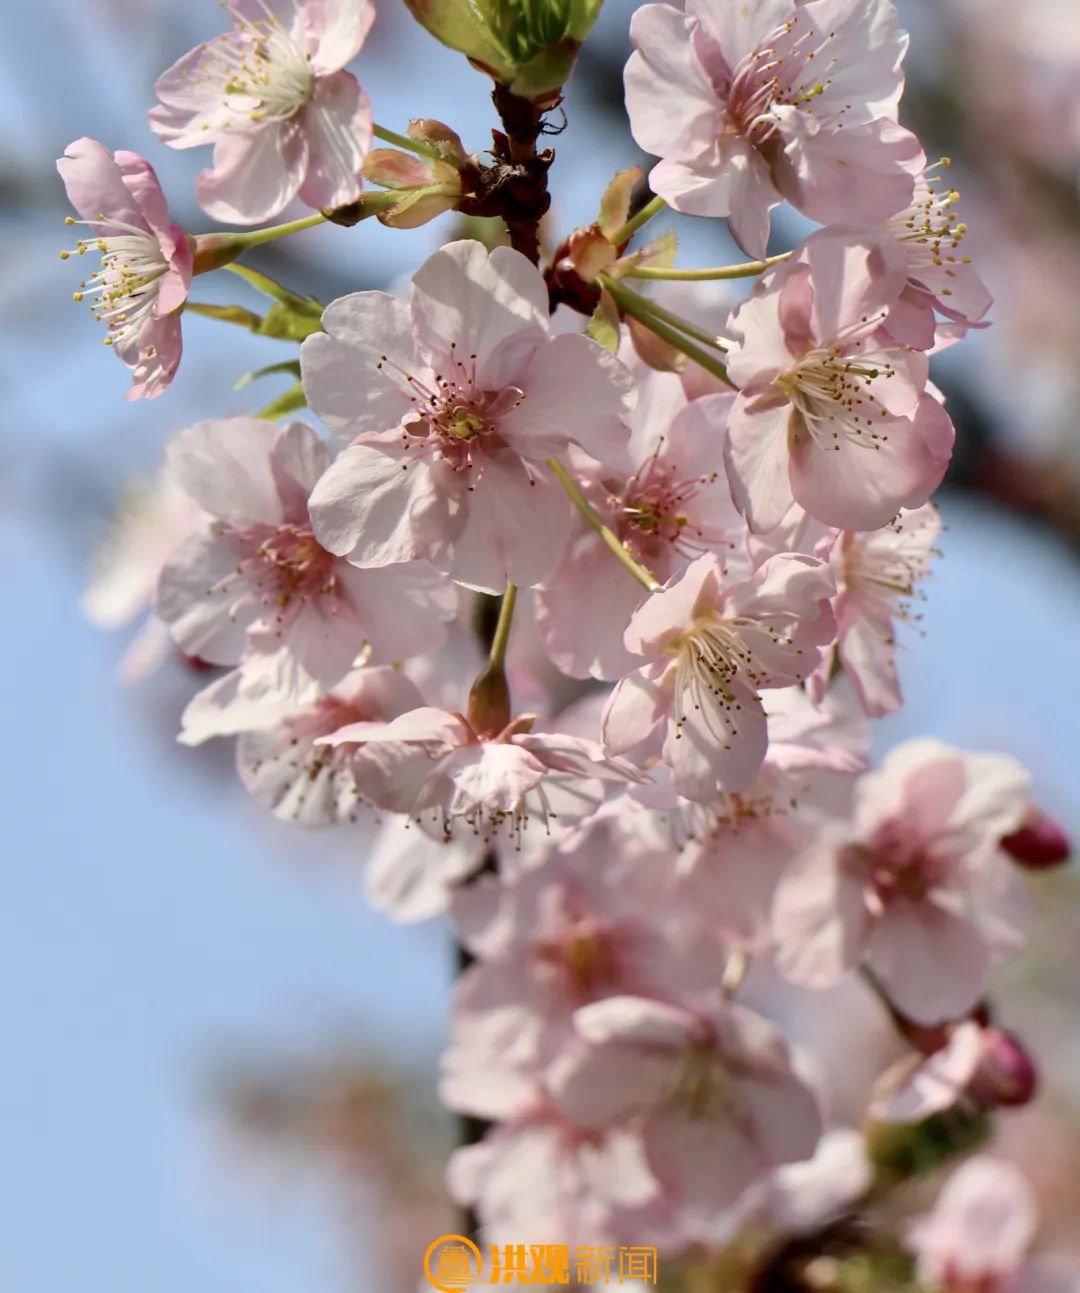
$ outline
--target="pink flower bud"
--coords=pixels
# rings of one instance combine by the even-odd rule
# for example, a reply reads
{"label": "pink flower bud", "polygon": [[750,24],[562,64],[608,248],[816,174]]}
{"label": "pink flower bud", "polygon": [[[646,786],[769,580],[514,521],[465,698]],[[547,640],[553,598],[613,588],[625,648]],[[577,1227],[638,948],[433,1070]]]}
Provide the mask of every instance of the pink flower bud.
{"label": "pink flower bud", "polygon": [[1015,1035],[995,1028],[987,1028],[983,1035],[983,1052],[971,1084],[971,1094],[988,1105],[999,1107],[1018,1107],[1029,1103],[1037,1092],[1039,1081],[1038,1070],[1030,1054]]}
{"label": "pink flower bud", "polygon": [[1019,864],[1027,869],[1042,870],[1055,867],[1067,862],[1071,854],[1071,844],[1062,826],[1053,818],[1030,805],[1023,824],[1019,829],[1001,839],[1001,847]]}

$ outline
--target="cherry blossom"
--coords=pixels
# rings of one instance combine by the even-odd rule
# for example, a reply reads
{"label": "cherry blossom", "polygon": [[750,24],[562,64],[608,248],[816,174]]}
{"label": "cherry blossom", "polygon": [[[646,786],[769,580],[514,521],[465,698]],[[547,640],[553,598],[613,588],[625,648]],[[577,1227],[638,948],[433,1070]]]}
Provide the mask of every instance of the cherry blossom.
{"label": "cherry blossom", "polygon": [[[615,474],[585,463],[577,476],[585,494],[634,558],[663,583],[703,552],[717,552],[732,562],[744,546],[745,526],[731,503],[726,477],[717,467],[732,396],[714,395],[688,402],[678,375],[647,371],[639,363],[639,400],[629,420],[631,472]],[[596,530],[579,519],[557,565],[535,594],[537,625],[547,653],[560,670],[572,676],[615,680],[634,667],[634,660],[611,627],[626,624],[647,595],[632,579],[612,579],[611,552]]]}
{"label": "cherry blossom", "polygon": [[160,667],[172,648],[171,635],[150,608],[163,564],[174,550],[209,519],[201,507],[182,489],[168,470],[160,468],[150,480],[131,487],[123,496],[95,558],[92,577],[82,597],[82,612],[95,627],[110,629],[122,627],[144,613],[143,623],[123,654],[119,672],[124,682],[136,682]]}
{"label": "cherry blossom", "polygon": [[[573,1037],[573,1014],[580,1005],[614,994],[638,994],[677,1000],[688,991],[705,991],[721,982],[728,957],[723,943],[702,928],[667,849],[643,842],[630,821],[618,812],[593,818],[547,854],[541,863],[512,876],[486,874],[454,895],[450,909],[459,938],[476,960],[458,982],[453,1011],[454,1042],[444,1058],[442,1092],[449,1105],[483,1116],[506,1116],[532,1101],[546,1065],[557,1058]],[[500,1074],[497,1107],[490,1105],[493,1074]]]}
{"label": "cherry blossom", "polygon": [[795,1072],[784,1037],[762,1017],[733,1002],[688,1009],[632,996],[614,996],[581,1008],[574,1018],[584,1044],[579,1051],[568,1051],[551,1082],[555,1103],[572,1121],[586,1128],[604,1129],[635,1118],[642,1130],[648,1167],[675,1204],[684,1242],[706,1241],[723,1233],[724,1216],[751,1187],[761,1183],[771,1168],[811,1157],[821,1135],[821,1116],[814,1093]]}
{"label": "cherry blossom", "polygon": [[[237,744],[237,767],[243,785],[280,818],[308,826],[353,819],[362,797],[354,765],[355,750],[344,744],[329,746],[315,743],[318,739],[356,721],[387,721],[423,702],[417,687],[398,671],[390,667],[361,668],[346,676],[334,690],[285,715],[275,724],[242,731]],[[233,702],[269,717],[274,711],[267,705],[250,706],[240,693]]]}
{"label": "cherry blossom", "polygon": [[902,702],[896,666],[896,620],[916,625],[920,616],[912,610],[911,601],[920,595],[916,585],[927,574],[941,528],[940,516],[932,503],[913,511],[901,511],[893,522],[866,535],[845,531],[832,544],[830,558],[837,582],[838,593],[834,607],[837,624],[837,643],[811,680],[811,695],[818,699],[824,695],[836,655],[866,714],[876,718],[899,708]]}
{"label": "cherry blossom", "polygon": [[215,220],[251,225],[278,215],[296,196],[313,208],[336,208],[355,200],[361,192],[363,163],[372,139],[371,103],[351,73],[342,70],[361,48],[376,14],[373,0],[225,0],[235,30],[200,44],[161,75],[154,89],[161,103],[148,114],[152,130],[171,147],[183,149],[213,144],[213,166],[198,176],[198,200]]}
{"label": "cherry blossom", "polygon": [[949,1178],[932,1212],[916,1219],[908,1228],[907,1245],[916,1254],[918,1279],[927,1288],[948,1293],[964,1293],[976,1289],[994,1293],[1074,1293],[1080,1286],[1080,1269],[1063,1261],[1026,1256],[1037,1230],[1038,1218],[1034,1191],[1022,1172],[1013,1164],[985,1153],[969,1159]]}
{"label": "cherry blossom", "polygon": [[73,299],[89,302],[95,318],[107,325],[106,342],[133,374],[127,399],[154,398],[170,386],[180,363],[182,348],[180,312],[188,295],[193,269],[192,242],[172,219],[154,169],[138,154],[124,150],[112,153],[96,140],[84,137],[71,143],[57,165],[69,199],[82,218],[67,223],[87,225],[90,231],[71,252],[61,252],[62,257],[100,252],[102,266],[81,284]]}
{"label": "cherry blossom", "polygon": [[726,460],[733,496],[752,529],[761,533],[779,525],[794,501],[823,523],[843,529],[872,530],[887,524],[901,507],[921,507],[942,479],[952,451],[954,429],[939,401],[927,391],[927,357],[896,343],[881,330],[906,283],[906,261],[898,243],[884,234],[828,229],[811,236],[790,262],[775,267],[761,279],[750,299],[735,311],[729,328],[736,341],[728,359],[729,373],[740,389],[730,417]]}
{"label": "cherry blossom", "polygon": [[[993,300],[968,256],[958,254],[967,230],[955,208],[960,196],[952,187],[942,189],[937,172],[943,163],[928,168],[917,178],[912,202],[908,208],[884,222],[884,227],[898,240],[907,259],[908,283],[890,314],[887,327],[891,336],[922,351],[961,338],[969,328],[987,326],[985,319]],[[940,325],[936,315],[943,315],[948,322]]]}
{"label": "cherry blossom", "polygon": [[479,734],[463,715],[423,706],[386,723],[361,722],[348,725],[321,740],[330,745],[345,743],[364,746],[358,757],[360,783],[365,794],[382,808],[411,816],[436,837],[452,838],[458,829],[487,841],[503,833],[516,840],[531,819],[549,830],[574,823],[596,809],[606,797],[609,785],[623,785],[638,775],[630,764],[606,758],[595,743],[563,734],[532,733],[534,716],[520,716],[496,734]]}
{"label": "cherry blossom", "polygon": [[854,820],[847,831],[840,827],[791,867],[778,888],[773,925],[780,968],[797,982],[818,987],[832,982],[863,961],[899,1010],[915,1022],[931,1024],[958,1017],[973,1007],[983,991],[988,968],[1022,946],[1028,907],[1018,873],[999,851],[999,839],[1023,816],[1027,775],[1013,760],[1000,756],[966,754],[930,739],[906,742],[891,752],[877,772],[866,775],[857,789]]}
{"label": "cherry blossom", "polygon": [[545,576],[559,554],[550,540],[568,525],[568,502],[544,463],[574,443],[599,462],[622,461],[628,433],[620,419],[632,406],[631,381],[624,367],[595,342],[576,334],[550,335],[546,286],[537,270],[519,253],[501,246],[490,253],[478,242],[464,241],[443,246],[414,275],[409,303],[378,292],[357,293],[334,302],[324,314],[324,332],[306,340],[301,355],[305,390],[312,408],[337,435],[353,439],[312,493],[312,518],[323,546],[364,568],[423,558],[465,586],[500,593],[508,581],[529,587]]}
{"label": "cherry blossom", "polygon": [[485,1239],[490,1243],[548,1242],[576,1248],[616,1243],[639,1243],[651,1208],[659,1202],[660,1189],[645,1160],[640,1134],[631,1128],[582,1129],[546,1104],[538,1104],[533,1110],[496,1128],[483,1142],[457,1150],[450,1160],[448,1179],[451,1195],[458,1203],[475,1207],[481,1218]]}
{"label": "cherry blossom", "polygon": [[723,567],[714,556],[699,556],[685,572],[654,593],[632,617],[624,638],[627,649],[649,661],[618,684],[603,715],[604,746],[610,753],[660,752],[672,769],[676,791],[688,799],[710,802],[720,788],[734,793],[750,789],[762,764],[768,744],[766,716],[758,694],[762,689],[787,686],[806,677],[819,663],[821,648],[833,641],[835,625],[829,603],[835,584],[823,563],[800,555],[783,555],[772,558],[746,579],[725,584]]}
{"label": "cherry blossom", "polygon": [[771,208],[785,198],[815,221],[877,223],[903,209],[911,199],[914,174],[924,159],[917,139],[897,124],[897,107],[903,86],[902,65],[908,42],[889,0],[762,0],[751,6],[716,0],[688,0],[685,11],[670,4],[641,5],[630,24],[635,50],[626,67],[626,102],[634,137],[642,148],[662,158],[649,175],[651,187],[677,209],[694,215],[728,216],[736,242],[752,257],[765,257]]}
{"label": "cherry blossom", "polygon": [[169,446],[169,466],[184,489],[214,519],[172,554],[162,571],[155,608],[183,650],[216,664],[239,665],[245,693],[272,701],[307,702],[342,681],[366,650],[374,663],[390,663],[431,648],[457,607],[454,593],[424,564],[361,572],[325,550],[316,539],[308,513],[308,495],[331,462],[331,451],[305,423],[290,423],[276,431],[260,420],[237,418],[193,426]]}

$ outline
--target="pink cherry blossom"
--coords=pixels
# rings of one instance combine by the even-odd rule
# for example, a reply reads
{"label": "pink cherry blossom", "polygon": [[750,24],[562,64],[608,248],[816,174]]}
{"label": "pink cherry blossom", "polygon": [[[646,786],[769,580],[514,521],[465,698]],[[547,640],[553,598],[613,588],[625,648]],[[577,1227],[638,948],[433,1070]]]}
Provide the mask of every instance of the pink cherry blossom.
{"label": "pink cherry blossom", "polygon": [[278,817],[305,825],[319,825],[334,821],[352,820],[362,799],[354,765],[355,750],[344,744],[329,746],[315,742],[349,724],[362,721],[387,721],[423,702],[415,685],[392,667],[358,669],[344,678],[333,691],[290,714],[273,727],[242,733],[237,744],[237,766],[242,782],[255,797],[265,803]]}
{"label": "pink cherry blossom", "polygon": [[754,532],[764,532],[778,526],[795,501],[820,522],[843,529],[870,530],[886,525],[901,507],[920,507],[942,480],[952,449],[955,431],[940,402],[927,392],[927,357],[893,342],[881,328],[906,285],[906,260],[896,240],[879,233],[828,229],[811,236],[791,260],[765,274],[750,299],[736,310],[729,327],[736,341],[728,359],[729,374],[741,389],[730,416],[726,460],[733,496]]}
{"label": "pink cherry blossom", "polygon": [[758,693],[763,689],[787,686],[805,677],[819,662],[821,648],[833,640],[835,625],[829,603],[835,585],[825,564],[802,555],[782,555],[771,558],[748,578],[725,584],[723,567],[714,556],[701,556],[682,574],[652,594],[631,620],[624,638],[627,649],[649,661],[618,684],[605,710],[602,728],[604,747],[614,754],[653,753],[662,746],[663,759],[672,767],[675,789],[688,799],[709,802],[720,788],[737,793],[751,788],[764,759],[768,743],[766,717]]}
{"label": "pink cherry blossom", "polygon": [[491,736],[479,734],[461,714],[422,706],[387,723],[353,723],[322,739],[328,744],[353,743],[364,746],[358,758],[360,784],[366,796],[385,810],[409,815],[437,838],[451,838],[458,829],[487,841],[503,833],[517,839],[530,820],[540,822],[546,831],[572,824],[595,810],[606,797],[610,785],[625,784],[639,775],[629,763],[606,758],[595,743],[566,735],[532,733],[533,716],[522,716]]}
{"label": "pink cherry blossom", "polygon": [[446,911],[451,898],[461,884],[478,873],[484,863],[485,843],[476,836],[461,833],[454,839],[434,839],[405,815],[384,815],[379,834],[367,856],[366,878],[367,896],[374,907],[400,922],[413,923],[429,919]]}
{"label": "pink cherry blossom", "polygon": [[769,746],[759,774],[750,789],[742,794],[721,792],[711,804],[680,800],[664,803],[655,788],[661,769],[653,770],[653,786],[632,787],[627,797],[641,802],[652,789],[654,815],[667,815],[670,825],[688,837],[677,862],[690,898],[704,923],[725,946],[738,946],[757,955],[771,946],[770,915],[776,887],[792,857],[801,853],[850,803],[854,781],[867,765],[864,735],[854,733],[858,724],[850,702],[839,707],[831,693],[820,710],[812,706],[801,687],[765,692],[761,699],[767,715]]}
{"label": "pink cherry blossom", "polygon": [[1000,756],[966,754],[933,740],[916,740],[893,749],[878,771],[867,775],[857,787],[855,817],[849,830],[840,829],[792,866],[778,888],[773,922],[778,964],[795,982],[822,987],[864,961],[898,1010],[917,1023],[935,1024],[969,1012],[982,994],[988,968],[1020,947],[1027,918],[1027,899],[1017,872],[998,850],[999,839],[1023,814],[1027,776],[1013,760]]}
{"label": "pink cherry blossom", "polygon": [[148,114],[152,129],[171,147],[183,149],[213,144],[213,166],[199,175],[198,200],[212,218],[238,224],[254,224],[279,214],[296,196],[313,208],[336,208],[354,201],[361,193],[363,164],[372,140],[372,111],[367,96],[350,73],[342,70],[361,48],[376,14],[373,0],[225,0],[235,30],[198,45],[159,77],[155,90],[161,103]]}
{"label": "pink cherry blossom", "polygon": [[[451,1107],[485,1117],[505,1117],[533,1098],[535,1083],[573,1037],[573,1013],[580,1005],[614,994],[638,994],[678,1001],[688,991],[707,991],[721,983],[728,958],[723,942],[700,928],[668,849],[644,843],[624,814],[592,818],[542,860],[514,876],[487,874],[455,893],[450,910],[460,939],[476,960],[459,981],[453,1009],[453,1044],[444,1059],[442,1093]],[[515,1108],[491,1107],[491,1075],[509,1068],[517,1073]],[[512,1087],[509,1076],[500,1088],[500,1101]]]}
{"label": "pink cherry blossom", "polygon": [[[960,196],[954,188],[942,188],[936,172],[941,163],[925,170],[916,180],[914,196],[908,208],[886,221],[884,226],[899,242],[907,259],[907,285],[890,313],[887,328],[891,336],[922,351],[956,341],[969,329],[989,326],[985,319],[993,300],[968,256],[958,254],[967,229],[954,208]],[[935,315],[942,315],[948,322],[940,325]]]}
{"label": "pink cherry blossom", "polygon": [[618,1243],[641,1243],[650,1209],[659,1201],[660,1189],[645,1160],[640,1133],[630,1128],[581,1129],[547,1105],[540,1104],[527,1114],[494,1128],[481,1143],[458,1149],[451,1158],[448,1174],[449,1191],[456,1202],[476,1208],[486,1242],[495,1244],[550,1243],[569,1246],[572,1253],[581,1246],[597,1247]]}
{"label": "pink cherry blossom", "polygon": [[180,313],[189,292],[193,262],[192,244],[180,226],[173,221],[154,169],[139,155],[126,151],[112,153],[96,140],[84,137],[71,143],[57,165],[69,199],[82,218],[74,222],[89,226],[91,233],[77,244],[74,254],[101,253],[101,267],[81,284],[74,300],[88,300],[96,318],[107,326],[106,342],[133,374],[128,399],[157,397],[170,385],[180,364],[182,349]]}
{"label": "pink cherry blossom", "polygon": [[564,533],[569,521],[568,501],[544,462],[575,444],[601,463],[620,458],[628,435],[620,419],[632,406],[631,381],[624,367],[598,344],[579,334],[551,335],[546,285],[538,270],[520,253],[502,246],[489,253],[479,242],[461,241],[442,247],[414,275],[409,303],[375,291],[355,294],[332,303],[322,318],[326,331],[306,340],[301,355],[304,385],[311,407],[336,434],[353,440],[314,491],[311,513],[322,544],[361,567],[371,567],[423,557],[465,586],[500,593],[508,580],[529,587],[546,575],[559,554],[555,537]]}
{"label": "pink cherry blossom", "polygon": [[899,708],[902,702],[896,665],[897,644],[895,620],[915,624],[921,617],[912,610],[911,601],[920,595],[915,585],[927,574],[941,528],[940,516],[932,503],[913,511],[901,511],[895,520],[878,530],[865,535],[847,531],[837,537],[831,548],[830,558],[839,589],[834,607],[837,623],[837,642],[811,680],[810,694],[817,700],[824,695],[836,654],[866,714],[876,718]]}
{"label": "pink cherry blossom", "polygon": [[94,556],[92,577],[82,597],[83,614],[98,628],[113,629],[129,624],[142,612],[145,620],[123,654],[119,672],[125,682],[136,682],[160,667],[173,648],[171,636],[150,608],[164,561],[196,530],[204,526],[208,516],[180,486],[164,466],[149,480],[127,490],[120,500],[101,545]]}
{"label": "pink cherry blossom", "polygon": [[626,66],[626,102],[634,137],[643,149],[663,158],[650,173],[651,188],[679,211],[702,216],[728,216],[735,239],[750,256],[766,255],[771,208],[785,198],[813,219],[827,224],[853,220],[876,224],[904,208],[911,199],[913,175],[924,159],[917,139],[897,124],[897,108],[903,86],[902,64],[908,43],[889,0],[764,0],[741,6],[723,0],[687,0],[686,8],[651,3],[636,10],[630,28],[636,50]]}
{"label": "pink cherry blossom", "polygon": [[[639,364],[639,400],[629,420],[631,471],[617,474],[588,463],[575,474],[585,495],[635,559],[663,583],[703,552],[717,552],[729,560],[744,548],[745,526],[732,504],[720,457],[732,396],[715,394],[688,403],[678,375],[649,371]],[[578,518],[561,558],[535,595],[537,624],[546,652],[561,671],[572,676],[616,679],[634,667],[635,660],[623,645],[619,631],[648,595],[634,579],[613,570],[611,552],[597,531]]]}
{"label": "pink cherry blossom", "polygon": [[580,1008],[575,1017],[583,1047],[566,1053],[550,1081],[556,1106],[578,1126],[599,1129],[622,1125],[632,1119],[642,1129],[649,1168],[672,1201],[684,1242],[705,1241],[723,1234],[725,1214],[774,1167],[810,1158],[823,1130],[816,1095],[796,1073],[783,1035],[756,1013],[732,1002],[687,1009],[631,996],[614,996]]}
{"label": "pink cherry blossom", "polygon": [[758,774],[750,789],[732,794],[722,789],[708,802],[689,801],[677,794],[666,764],[651,768],[649,782],[629,789],[627,798],[654,817],[657,834],[685,852],[681,865],[693,872],[698,855],[707,855],[713,841],[727,857],[736,838],[752,855],[768,841],[787,855],[797,846],[800,851],[818,821],[832,818],[850,803],[850,788],[856,775],[867,769],[867,730],[845,688],[833,686],[818,705],[812,704],[803,688],[796,686],[767,691],[761,698],[767,721],[768,749]]}
{"label": "pink cherry blossom", "polygon": [[365,652],[374,663],[390,663],[431,648],[456,610],[454,591],[423,563],[376,571],[360,571],[325,550],[314,536],[307,506],[311,490],[332,461],[331,452],[310,427],[296,422],[277,429],[260,420],[238,418],[198,424],[169,445],[169,465],[182,487],[214,519],[173,554],[162,571],[156,609],[183,650],[215,664],[240,665],[244,693],[270,701],[306,702],[339,684]]}
{"label": "pink cherry blossom", "polygon": [[1030,1184],[1016,1165],[983,1153],[968,1160],[949,1178],[932,1212],[915,1219],[907,1229],[907,1246],[916,1255],[919,1283],[928,1289],[951,1293],[1072,1293],[1080,1288],[1080,1268],[1059,1260],[1026,1256],[1037,1231],[1038,1219],[1036,1197]]}

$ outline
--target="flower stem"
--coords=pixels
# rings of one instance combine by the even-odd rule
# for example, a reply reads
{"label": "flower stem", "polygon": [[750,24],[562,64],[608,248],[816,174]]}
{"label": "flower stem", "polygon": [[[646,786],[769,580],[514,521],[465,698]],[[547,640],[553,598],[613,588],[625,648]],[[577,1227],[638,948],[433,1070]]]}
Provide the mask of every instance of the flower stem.
{"label": "flower stem", "polygon": [[398,148],[412,152],[417,155],[436,161],[445,161],[454,166],[459,165],[451,158],[445,157],[433,146],[375,124],[372,129],[375,137]]}
{"label": "flower stem", "polygon": [[506,589],[501,601],[498,620],[489,653],[489,665],[494,668],[503,668],[515,610],[518,588],[512,583],[507,583]]}
{"label": "flower stem", "polygon": [[654,316],[662,322],[691,338],[721,352],[726,352],[727,347],[718,336],[663,307],[650,298],[644,297],[637,293],[630,293],[629,289],[623,288],[624,292],[629,294]]}
{"label": "flower stem", "polygon": [[628,270],[625,276],[645,280],[680,281],[708,281],[737,279],[757,276],[769,268],[788,260],[792,253],[788,252],[762,260],[742,263],[729,266],[684,269],[642,266]]}
{"label": "flower stem", "polygon": [[662,197],[654,196],[643,208],[610,236],[609,240],[616,248],[629,241],[637,231],[656,215],[665,208],[666,202]]}
{"label": "flower stem", "polygon": [[583,495],[578,486],[558,459],[552,458],[546,462],[575,506],[588,522],[600,535],[606,545],[623,565],[643,587],[651,592],[661,586],[647,569],[636,561],[627,549]]}
{"label": "flower stem", "polygon": [[698,346],[688,337],[692,336],[719,350],[722,346],[714,337],[636,293],[620,285],[606,276],[601,276],[601,281],[623,312],[636,319],[652,332],[729,386],[735,389],[725,366],[719,358]]}
{"label": "flower stem", "polygon": [[281,237],[308,229],[327,221],[327,216],[321,212],[316,212],[311,215],[283,224],[246,232],[218,232],[196,235],[191,240],[193,247],[193,273],[197,275],[227,266],[238,257],[248,250]]}

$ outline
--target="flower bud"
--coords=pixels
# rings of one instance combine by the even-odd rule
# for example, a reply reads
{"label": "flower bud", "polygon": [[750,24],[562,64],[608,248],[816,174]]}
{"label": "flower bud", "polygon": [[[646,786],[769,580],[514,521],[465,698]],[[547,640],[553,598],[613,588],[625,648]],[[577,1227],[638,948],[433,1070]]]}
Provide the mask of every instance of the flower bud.
{"label": "flower bud", "polygon": [[1067,862],[1071,854],[1070,842],[1063,828],[1056,820],[1033,806],[1029,806],[1023,823],[1019,829],[1004,837],[1000,842],[1001,848],[1019,864],[1027,869],[1036,870],[1050,869]]}
{"label": "flower bud", "polygon": [[983,1051],[970,1087],[971,1094],[990,1107],[1017,1107],[1029,1103],[1035,1096],[1039,1083],[1037,1067],[1030,1054],[1014,1034],[994,1028],[984,1029],[982,1041]]}

